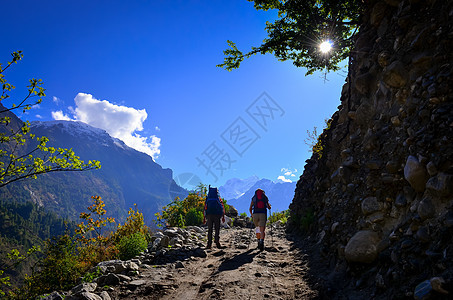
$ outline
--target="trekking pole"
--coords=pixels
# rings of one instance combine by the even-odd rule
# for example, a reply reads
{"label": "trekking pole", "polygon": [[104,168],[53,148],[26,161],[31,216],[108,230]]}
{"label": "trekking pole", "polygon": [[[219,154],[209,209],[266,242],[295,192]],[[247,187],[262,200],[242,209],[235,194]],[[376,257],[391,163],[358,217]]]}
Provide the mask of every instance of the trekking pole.
{"label": "trekking pole", "polygon": [[250,236],[248,240],[247,250],[249,250],[250,244],[253,237],[253,224],[251,221],[250,226],[251,230],[250,232]]}
{"label": "trekking pole", "polygon": [[[273,225],[271,222],[270,226],[271,232],[271,245],[273,248]],[[272,218],[272,211],[270,208],[270,214]]]}

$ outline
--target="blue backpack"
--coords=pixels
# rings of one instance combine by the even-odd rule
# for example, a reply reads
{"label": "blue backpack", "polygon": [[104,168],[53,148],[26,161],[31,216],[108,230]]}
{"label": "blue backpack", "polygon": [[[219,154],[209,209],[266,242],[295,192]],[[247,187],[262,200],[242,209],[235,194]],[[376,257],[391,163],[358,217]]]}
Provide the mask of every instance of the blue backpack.
{"label": "blue backpack", "polygon": [[209,185],[209,191],[206,200],[206,214],[221,215],[223,215],[223,208],[217,188],[211,188]]}

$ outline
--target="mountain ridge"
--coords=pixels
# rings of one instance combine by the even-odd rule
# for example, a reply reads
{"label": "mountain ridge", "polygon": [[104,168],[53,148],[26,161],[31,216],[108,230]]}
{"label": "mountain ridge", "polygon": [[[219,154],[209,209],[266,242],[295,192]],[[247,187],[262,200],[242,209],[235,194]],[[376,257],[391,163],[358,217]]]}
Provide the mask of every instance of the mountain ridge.
{"label": "mountain ridge", "polygon": [[[287,210],[294,196],[294,191],[296,187],[296,182],[277,182],[267,179],[260,179],[255,175],[244,180],[245,184],[242,186],[248,188],[241,192],[237,198],[229,199],[221,192],[227,190],[228,186],[227,184],[219,188],[220,195],[227,200],[227,203],[232,205],[237,209],[239,213],[245,213],[249,214],[249,207],[251,199],[258,188],[264,190],[269,199],[274,212],[279,211]],[[241,186],[240,179],[234,178],[227,181],[233,183],[237,186]]]}
{"label": "mountain ridge", "polygon": [[[35,180],[26,180],[22,182],[16,182],[6,186],[0,193],[3,198],[22,202],[31,201],[41,206],[45,206],[63,217],[77,219],[79,213],[83,211],[90,205],[91,196],[98,195],[102,197],[106,204],[106,208],[109,213],[121,221],[125,219],[128,208],[136,205],[143,212],[149,226],[156,212],[169,203],[177,196],[184,196],[188,192],[176,184],[172,178],[173,172],[168,168],[163,168],[148,155],[130,147],[120,140],[110,136],[106,131],[81,122],[67,121],[60,120],[43,122],[35,121],[30,124],[31,132],[38,136],[46,136],[49,140],[47,146],[70,148],[84,161],[97,160],[101,162],[101,169],[82,172],[61,172],[41,175]],[[34,147],[35,143],[28,143],[28,149]]]}

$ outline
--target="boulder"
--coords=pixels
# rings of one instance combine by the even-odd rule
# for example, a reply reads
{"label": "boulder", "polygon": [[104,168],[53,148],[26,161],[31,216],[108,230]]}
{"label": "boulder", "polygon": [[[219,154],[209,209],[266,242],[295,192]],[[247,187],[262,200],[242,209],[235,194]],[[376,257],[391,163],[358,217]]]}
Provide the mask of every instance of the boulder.
{"label": "boulder", "polygon": [[167,248],[169,244],[170,240],[171,239],[167,236],[165,235],[161,238],[160,243],[159,245],[164,248]]}
{"label": "boulder", "polygon": [[233,218],[237,218],[238,217],[238,213],[237,209],[233,206],[232,205],[228,205],[229,207],[228,211],[226,211],[226,215],[229,217]]}
{"label": "boulder", "polygon": [[110,273],[109,274],[101,276],[95,280],[99,286],[115,286],[119,284],[121,280],[120,279],[116,274]]}
{"label": "boulder", "polygon": [[73,288],[72,288],[71,292],[74,294],[76,294],[84,292],[92,292],[96,290],[97,286],[97,284],[95,283],[83,283],[78,285]]}
{"label": "boulder", "polygon": [[427,183],[426,185],[426,189],[433,192],[434,194],[438,196],[443,197],[447,196],[451,194],[453,190],[453,176],[445,173],[440,172],[442,173],[439,173],[435,176],[430,178]]}
{"label": "boulder", "polygon": [[418,192],[422,192],[425,190],[427,179],[428,181],[428,175],[425,166],[419,162],[415,156],[409,156],[407,159],[406,164],[404,168],[404,177],[410,184],[413,189]]}
{"label": "boulder", "polygon": [[245,219],[243,218],[235,218],[233,222],[233,226],[242,227],[246,227],[247,223]]}
{"label": "boulder", "polygon": [[422,220],[425,220],[431,218],[435,215],[435,208],[430,198],[425,197],[420,202],[417,209],[417,212]]}
{"label": "boulder", "polygon": [[100,294],[100,296],[102,299],[103,300],[111,300],[111,298],[107,291],[102,291]]}
{"label": "boulder", "polygon": [[55,291],[50,294],[44,297],[43,295],[41,298],[38,299],[45,300],[63,300],[64,298],[56,291]]}
{"label": "boulder", "polygon": [[388,66],[384,69],[383,78],[385,83],[389,86],[397,88],[403,87],[407,82],[408,80],[408,73],[402,62],[398,61],[395,61]]}
{"label": "boulder", "polygon": [[119,260],[112,260],[108,261],[101,262],[97,265],[100,267],[102,267],[104,266],[108,268],[106,269],[113,273],[120,273],[126,270],[127,269],[125,264],[123,261]]}
{"label": "boulder", "polygon": [[371,263],[377,258],[378,254],[378,246],[380,242],[379,236],[376,232],[368,230],[364,230],[356,233],[348,242],[345,249],[345,258],[350,262],[367,263]]}
{"label": "boulder", "polygon": [[80,300],[104,300],[101,297],[93,293],[89,292],[84,292],[78,295],[77,295]]}
{"label": "boulder", "polygon": [[379,210],[380,209],[379,202],[378,202],[376,197],[366,197],[362,202],[361,206],[362,212],[365,216],[368,215],[369,215]]}

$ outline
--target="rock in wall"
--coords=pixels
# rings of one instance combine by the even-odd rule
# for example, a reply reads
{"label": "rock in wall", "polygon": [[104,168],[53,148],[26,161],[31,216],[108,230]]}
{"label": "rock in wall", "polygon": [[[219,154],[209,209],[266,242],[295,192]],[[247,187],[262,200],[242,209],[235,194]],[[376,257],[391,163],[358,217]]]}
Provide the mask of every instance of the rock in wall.
{"label": "rock in wall", "polygon": [[386,0],[382,1],[365,1],[367,8],[350,58],[349,73],[341,95],[341,104],[321,136],[318,149],[306,163],[304,172],[297,184],[295,196],[291,205],[291,229],[302,231],[317,241],[332,267],[343,265],[350,271],[358,264],[367,264],[370,270],[368,284],[378,290],[387,287],[401,285],[392,292],[407,295],[417,283],[433,276],[441,276],[452,279],[453,261],[453,123],[453,1]]}

